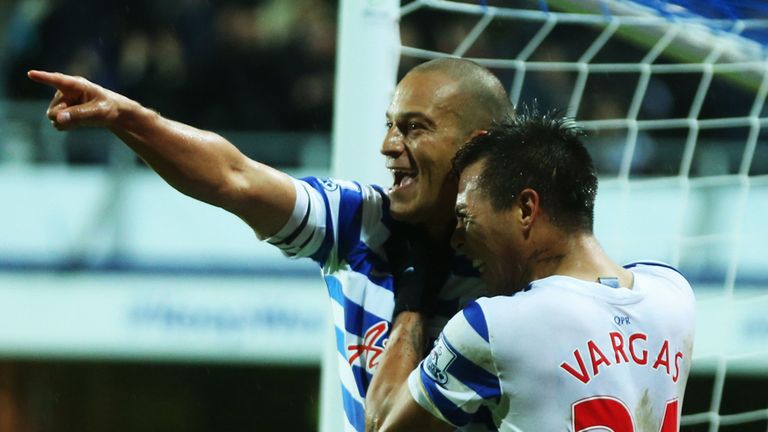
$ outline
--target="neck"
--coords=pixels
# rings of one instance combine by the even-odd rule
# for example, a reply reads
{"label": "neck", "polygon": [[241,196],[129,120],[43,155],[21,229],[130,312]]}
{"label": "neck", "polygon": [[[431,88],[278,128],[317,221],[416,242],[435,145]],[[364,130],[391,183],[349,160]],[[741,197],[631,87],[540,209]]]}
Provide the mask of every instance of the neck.
{"label": "neck", "polygon": [[450,241],[456,221],[454,217],[452,217],[448,220],[445,219],[427,222],[423,226],[431,239],[435,241]]}
{"label": "neck", "polygon": [[601,277],[617,277],[622,287],[632,287],[632,274],[609,258],[592,233],[566,234],[556,230],[551,234],[551,241],[547,242],[547,247],[535,249],[528,258],[529,267],[528,282],[554,275],[563,275],[586,281],[595,282]]}
{"label": "neck", "polygon": [[[454,192],[451,199],[442,199],[433,211],[426,215],[421,225],[426,231],[432,240],[440,242],[444,241],[449,243],[452,234],[456,225],[456,219],[454,214],[455,192]],[[445,186],[442,190],[450,190],[449,186]]]}

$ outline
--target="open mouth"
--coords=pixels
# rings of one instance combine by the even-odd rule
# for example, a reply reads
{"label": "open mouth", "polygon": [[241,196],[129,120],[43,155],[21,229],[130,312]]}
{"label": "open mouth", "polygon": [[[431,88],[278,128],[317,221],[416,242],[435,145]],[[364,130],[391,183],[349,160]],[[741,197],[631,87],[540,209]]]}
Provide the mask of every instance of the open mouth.
{"label": "open mouth", "polygon": [[481,273],[485,272],[486,267],[486,263],[484,261],[477,259],[472,259],[471,263],[473,267]]}
{"label": "open mouth", "polygon": [[395,191],[400,190],[414,183],[418,175],[418,173],[414,171],[401,170],[397,169],[391,169],[394,179],[393,185],[390,191]]}

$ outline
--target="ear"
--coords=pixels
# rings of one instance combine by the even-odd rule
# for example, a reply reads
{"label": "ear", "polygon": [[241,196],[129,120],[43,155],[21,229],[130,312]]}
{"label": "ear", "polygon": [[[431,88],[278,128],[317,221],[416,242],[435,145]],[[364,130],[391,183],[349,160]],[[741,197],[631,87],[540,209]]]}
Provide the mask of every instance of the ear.
{"label": "ear", "polygon": [[479,130],[475,130],[467,137],[466,142],[468,142],[477,137],[487,135],[489,132],[487,130],[481,129],[477,129]]}
{"label": "ear", "polygon": [[456,142],[460,147],[468,143],[474,139],[480,136],[488,135],[488,131],[484,129],[476,129],[465,135],[461,139],[461,136],[457,137],[460,141]]}
{"label": "ear", "polygon": [[520,193],[518,197],[518,203],[520,207],[520,223],[524,230],[529,231],[535,221],[538,217],[541,210],[540,203],[540,196],[534,189],[528,188],[524,188]]}

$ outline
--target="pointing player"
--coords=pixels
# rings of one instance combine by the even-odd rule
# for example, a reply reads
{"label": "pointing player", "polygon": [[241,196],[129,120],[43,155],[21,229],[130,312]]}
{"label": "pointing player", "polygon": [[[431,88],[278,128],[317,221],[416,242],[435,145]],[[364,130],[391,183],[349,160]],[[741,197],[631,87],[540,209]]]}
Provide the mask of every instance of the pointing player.
{"label": "pointing player", "polygon": [[463,430],[471,417],[484,416],[489,430],[538,432],[604,430],[619,432],[645,431],[678,432],[682,401],[690,368],[694,330],[694,299],[690,285],[678,271],[658,262],[639,262],[620,267],[607,256],[592,233],[597,181],[591,161],[571,121],[532,113],[519,113],[517,118],[472,140],[458,152],[453,165],[460,178],[456,209],[458,221],[452,244],[471,258],[494,297],[477,299],[449,321],[432,350],[400,388],[393,409],[383,417],[381,431],[423,430],[421,425],[433,415]]}
{"label": "pointing player", "polygon": [[[29,71],[29,78],[57,89],[46,115],[60,131],[82,126],[106,127],[132,149],[169,184],[185,194],[232,212],[252,227],[259,237],[280,248],[287,256],[312,258],[321,268],[331,299],[336,330],[343,403],[346,415],[345,430],[358,432],[364,428],[364,401],[387,339],[397,348],[397,335],[390,336],[395,307],[404,332],[421,331],[422,298],[399,288],[396,305],[392,273],[412,286],[441,285],[439,306],[429,327],[435,337],[450,316],[483,290],[470,265],[445,270],[443,275],[429,276],[442,272],[419,265],[415,281],[412,274],[402,278],[400,270],[409,267],[408,261],[388,262],[385,249],[400,250],[405,227],[401,222],[417,225],[446,256],[452,255],[448,241],[454,224],[453,205],[457,188],[450,161],[458,147],[494,121],[510,114],[512,108],[501,83],[487,70],[467,60],[439,59],[417,66],[400,81],[387,114],[387,133],[381,149],[395,180],[390,190],[354,182],[311,177],[300,180],[246,157],[221,136],[170,120],[130,99],[81,78],[55,73]],[[392,233],[398,234],[398,242],[386,242]],[[389,389],[385,387],[380,392],[386,395]]]}

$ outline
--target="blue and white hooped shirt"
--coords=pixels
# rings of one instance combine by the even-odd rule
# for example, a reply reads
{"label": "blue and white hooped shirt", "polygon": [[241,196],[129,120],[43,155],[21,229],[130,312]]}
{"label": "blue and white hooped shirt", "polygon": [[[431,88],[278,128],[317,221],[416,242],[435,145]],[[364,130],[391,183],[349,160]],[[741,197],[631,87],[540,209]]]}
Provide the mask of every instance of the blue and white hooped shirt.
{"label": "blue and white hooped shirt", "polygon": [[[388,196],[381,187],[340,180],[308,177],[294,182],[297,196],[294,210],[288,222],[278,233],[266,240],[291,257],[309,257],[319,264],[330,296],[335,329],[345,422],[345,431],[364,431],[364,401],[370,381],[378,365],[389,335],[394,304],[393,284],[383,245],[397,223],[390,218]],[[484,292],[479,276],[466,259],[456,257],[451,276],[440,293],[436,316],[429,324],[429,335],[434,339],[451,316]]]}

